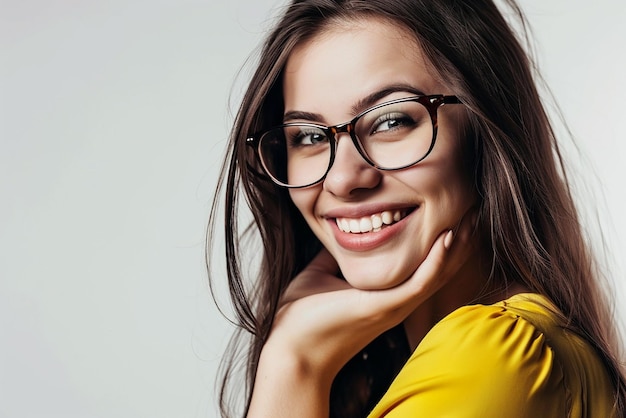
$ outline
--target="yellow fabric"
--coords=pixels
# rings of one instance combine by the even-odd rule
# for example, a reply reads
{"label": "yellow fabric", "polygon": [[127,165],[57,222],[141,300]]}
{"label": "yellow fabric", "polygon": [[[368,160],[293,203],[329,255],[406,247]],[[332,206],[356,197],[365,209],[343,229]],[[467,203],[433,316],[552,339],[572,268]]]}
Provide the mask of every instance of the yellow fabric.
{"label": "yellow fabric", "polygon": [[491,306],[476,305],[459,308],[435,325],[422,341],[369,417],[404,418],[434,417],[439,418],[601,418],[610,417],[613,400],[611,385],[606,370],[587,342],[563,328],[555,314],[556,308],[544,297],[534,294],[520,294]]}

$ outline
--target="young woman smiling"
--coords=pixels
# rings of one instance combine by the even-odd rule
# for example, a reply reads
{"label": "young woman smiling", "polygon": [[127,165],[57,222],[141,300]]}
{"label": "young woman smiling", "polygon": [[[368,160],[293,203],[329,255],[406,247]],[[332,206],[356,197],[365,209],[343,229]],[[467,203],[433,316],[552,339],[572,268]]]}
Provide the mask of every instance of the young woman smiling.
{"label": "young woman smiling", "polygon": [[[245,412],[248,417],[433,417],[622,417],[626,384],[617,357],[610,317],[561,167],[557,145],[536,90],[528,59],[496,6],[489,0],[412,1],[306,0],[291,3],[267,40],[233,128],[229,156],[224,166],[226,246],[230,287],[241,329],[253,335],[247,356],[248,391]],[[247,263],[236,231],[240,187],[255,218],[251,231],[258,231],[263,244],[261,269],[252,289],[245,288],[241,265]],[[227,415],[227,373],[222,394],[223,415]],[[511,9],[524,21],[515,2],[508,2]],[[216,202],[210,223],[215,224]]]}

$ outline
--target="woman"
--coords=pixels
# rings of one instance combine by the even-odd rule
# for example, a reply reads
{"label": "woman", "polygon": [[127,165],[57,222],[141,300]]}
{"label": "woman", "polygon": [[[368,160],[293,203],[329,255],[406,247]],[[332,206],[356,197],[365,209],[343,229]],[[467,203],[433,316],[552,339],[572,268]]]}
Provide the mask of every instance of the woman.
{"label": "woman", "polygon": [[[292,2],[268,38],[236,119],[224,172],[228,272],[230,287],[241,328],[253,335],[247,356],[247,416],[362,417],[450,416],[455,417],[624,417],[625,381],[618,362],[610,317],[560,164],[557,145],[534,84],[529,59],[492,1],[433,1],[309,0]],[[255,218],[251,231],[258,231],[263,245],[260,271],[252,289],[245,289],[242,267],[248,260],[241,252],[237,231],[239,186]],[[518,5],[507,2],[523,24]]]}

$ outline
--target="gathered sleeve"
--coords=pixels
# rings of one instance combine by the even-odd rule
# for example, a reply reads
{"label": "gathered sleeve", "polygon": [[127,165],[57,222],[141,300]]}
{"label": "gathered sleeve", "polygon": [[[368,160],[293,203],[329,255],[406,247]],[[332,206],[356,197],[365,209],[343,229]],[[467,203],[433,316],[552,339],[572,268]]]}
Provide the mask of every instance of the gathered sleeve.
{"label": "gathered sleeve", "polygon": [[568,416],[569,404],[569,394],[564,383],[563,369],[545,335],[525,319],[501,306],[474,305],[460,308],[435,325],[422,341],[379,403],[371,413],[368,418],[417,418],[422,417],[479,418],[560,418]]}

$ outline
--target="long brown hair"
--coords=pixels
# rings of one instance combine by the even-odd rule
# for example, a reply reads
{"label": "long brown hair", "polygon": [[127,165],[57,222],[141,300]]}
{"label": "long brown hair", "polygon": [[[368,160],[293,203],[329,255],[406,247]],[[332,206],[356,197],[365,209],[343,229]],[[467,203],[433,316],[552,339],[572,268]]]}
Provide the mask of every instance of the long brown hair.
{"label": "long brown hair", "polygon": [[[536,87],[532,63],[514,32],[491,0],[296,0],[287,6],[282,17],[265,41],[258,63],[236,117],[211,214],[209,232],[215,231],[219,209],[219,194],[224,196],[224,224],[228,282],[239,331],[231,342],[230,355],[225,361],[220,403],[222,416],[230,416],[228,388],[239,356],[245,357],[247,410],[260,351],[268,335],[282,293],[292,278],[306,265],[321,246],[284,190],[264,176],[252,150],[245,145],[245,137],[281,122],[283,113],[282,72],[289,55],[295,46],[311,38],[334,22],[369,16],[383,19],[408,29],[414,36],[438,77],[460,98],[467,108],[470,120],[468,138],[473,147],[476,186],[481,197],[478,224],[493,253],[490,281],[504,287],[507,281],[516,281],[552,300],[560,310],[569,328],[583,337],[595,348],[607,367],[614,383],[617,417],[625,413],[626,383],[618,361],[612,314],[608,309],[607,298],[599,284],[593,257],[586,244],[566,179],[557,142]],[[344,417],[365,416],[380,397],[409,354],[404,334],[397,327],[380,336],[345,366],[336,379],[331,392],[331,416]],[[262,246],[260,268],[253,281],[244,279],[242,260],[250,259],[244,255],[238,222],[241,190],[253,217],[253,222],[242,229],[247,233],[259,235]],[[518,5],[512,0],[505,2],[524,29],[525,19]]]}

